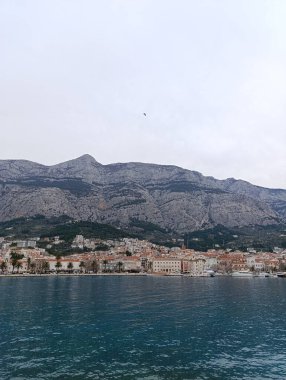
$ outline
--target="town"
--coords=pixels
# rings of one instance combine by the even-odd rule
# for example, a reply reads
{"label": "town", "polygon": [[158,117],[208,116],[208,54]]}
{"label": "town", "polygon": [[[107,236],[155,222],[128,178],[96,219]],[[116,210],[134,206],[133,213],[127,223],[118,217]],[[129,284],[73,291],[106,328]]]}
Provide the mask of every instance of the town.
{"label": "town", "polygon": [[45,248],[43,248],[43,241],[38,237],[21,240],[10,240],[4,237],[0,238],[0,275],[31,274],[137,274],[172,275],[206,276],[221,275],[229,275],[239,272],[258,274],[263,273],[273,274],[286,270],[286,249],[276,248],[271,252],[256,252],[253,248],[248,248],[247,252],[213,249],[206,252],[200,252],[184,247],[167,247],[154,244],[148,241],[131,238],[124,238],[116,240],[85,239],[83,235],[76,235],[72,242],[72,254],[65,256],[51,254],[49,250],[63,243],[58,236],[43,239]]}

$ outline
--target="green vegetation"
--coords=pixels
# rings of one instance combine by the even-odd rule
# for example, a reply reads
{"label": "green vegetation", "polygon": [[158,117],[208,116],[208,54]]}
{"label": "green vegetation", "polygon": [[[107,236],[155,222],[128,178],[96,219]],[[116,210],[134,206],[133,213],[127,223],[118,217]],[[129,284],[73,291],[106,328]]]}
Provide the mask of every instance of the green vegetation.
{"label": "green vegetation", "polygon": [[[128,237],[148,240],[156,244],[171,247],[182,245],[181,236],[173,231],[167,230],[153,223],[137,219],[133,219],[126,230],[118,229],[110,225],[87,221],[75,221],[66,216],[47,218],[40,215],[29,218],[21,218],[14,220],[0,223],[0,236],[11,237],[11,239],[24,239],[34,237],[41,237],[40,241],[37,242],[37,246],[41,248],[46,248],[50,254],[65,256],[80,251],[78,248],[74,249],[70,246],[76,235],[82,235],[86,238],[95,238],[105,240],[110,240]],[[257,250],[271,251],[275,247],[279,247],[286,248],[286,225],[281,225],[240,227],[229,228],[219,225],[213,228],[194,232],[186,233],[184,237],[184,243],[186,247],[201,251],[205,251],[209,249],[237,249],[244,251],[251,247]],[[101,251],[108,250],[108,246],[104,244],[99,244],[96,249]],[[58,244],[53,244],[52,237],[57,236],[63,241]],[[84,247],[81,251],[86,252],[91,250]],[[47,249],[48,244],[51,244],[51,248]],[[125,255],[131,255],[127,251]]]}
{"label": "green vegetation", "polygon": [[73,269],[73,263],[71,262],[69,262],[67,268],[68,268],[68,272],[71,273]]}
{"label": "green vegetation", "polygon": [[86,221],[80,221],[76,222],[71,220],[69,223],[63,224],[56,226],[49,231],[50,232],[43,235],[41,235],[46,237],[59,236],[61,240],[65,240],[67,242],[71,242],[76,235],[84,235],[85,238],[90,238],[111,239],[116,239],[131,236],[124,231],[117,229],[109,225]]}
{"label": "green vegetation", "polygon": [[52,178],[38,177],[30,177],[26,179],[17,179],[17,181],[9,181],[5,182],[6,186],[8,184],[23,186],[25,187],[46,188],[57,188],[68,191],[78,197],[87,195],[91,190],[92,186],[90,184],[79,178],[60,178],[62,179]]}
{"label": "green vegetation", "polygon": [[61,262],[59,261],[58,260],[56,264],[55,265],[57,273],[58,272],[62,266]]}
{"label": "green vegetation", "polygon": [[70,218],[66,216],[47,218],[41,215],[37,215],[29,218],[20,218],[0,223],[0,236],[10,236],[18,238],[26,238],[34,236],[39,236],[55,227],[55,226],[70,222]]}
{"label": "green vegetation", "polygon": [[81,261],[79,265],[79,266],[81,270],[81,272],[83,272],[85,267],[85,262],[83,261]]}
{"label": "green vegetation", "polygon": [[100,244],[94,249],[97,251],[107,251],[109,250],[109,246],[105,244]]}
{"label": "green vegetation", "polygon": [[[129,227],[125,230],[116,228],[107,224],[103,224],[87,221],[75,221],[65,215],[58,217],[47,218],[41,215],[28,218],[22,218],[0,223],[0,236],[4,236],[13,238],[22,239],[34,237],[41,237],[41,241],[37,242],[37,246],[44,249],[50,242],[43,239],[58,236],[66,242],[54,246],[47,250],[52,254],[62,253],[66,254],[75,252],[71,248],[71,242],[76,235],[82,235],[86,238],[98,238],[104,240],[111,239],[118,239],[126,237],[144,239],[149,240],[158,244],[166,244],[170,246],[177,245],[172,242],[172,238],[177,238],[181,236],[173,232],[167,231],[163,228],[155,224],[137,219],[132,220]],[[105,248],[99,248],[97,249],[104,250]]]}
{"label": "green vegetation", "polygon": [[117,269],[119,273],[121,273],[123,269],[124,266],[123,262],[119,261],[117,264]]}
{"label": "green vegetation", "polygon": [[99,268],[98,263],[96,260],[93,260],[91,263],[91,269],[93,273],[97,273]]}
{"label": "green vegetation", "polygon": [[[115,239],[125,237],[130,237],[130,234],[125,231],[118,229],[107,224],[103,224],[87,221],[75,221],[64,215],[59,217],[47,218],[41,215],[28,218],[22,218],[0,223],[0,236],[9,236],[17,238],[26,238],[34,236],[49,237],[57,236],[66,241],[71,241],[78,234],[83,234],[86,238]],[[44,248],[47,243],[41,242],[41,243]]]}
{"label": "green vegetation", "polygon": [[133,219],[130,224],[130,227],[135,227],[141,229],[145,232],[152,232],[156,231],[164,233],[166,233],[166,230],[159,226],[153,223],[140,220],[137,219]]}
{"label": "green vegetation", "polygon": [[107,267],[108,261],[105,259],[103,262],[104,268],[104,272],[108,271],[107,270]]}
{"label": "green vegetation", "polygon": [[132,219],[130,224],[128,230],[134,237],[138,237],[140,239],[144,239],[159,245],[165,245],[170,247],[177,246],[177,243],[173,243],[179,238],[183,238],[181,235],[173,231],[165,229],[153,223],[136,219]]}
{"label": "green vegetation", "polygon": [[219,225],[211,229],[207,229],[200,231],[192,232],[185,235],[185,245],[189,248],[201,251],[204,251],[215,248],[220,249],[235,249],[243,251],[250,247],[257,250],[272,251],[274,247],[283,247],[285,243],[286,231],[286,225],[255,226],[227,228],[221,225]]}
{"label": "green vegetation", "polygon": [[49,262],[45,261],[42,263],[42,269],[44,273],[47,273],[50,269],[50,267]]}
{"label": "green vegetation", "polygon": [[21,254],[16,253],[18,252],[12,252],[11,253],[11,259],[12,269],[13,267],[12,272],[14,272],[14,268],[16,267],[19,273],[19,270],[22,266],[21,262],[19,261],[25,256]]}
{"label": "green vegetation", "polygon": [[7,263],[3,261],[0,266],[0,268],[3,274],[7,269]]}
{"label": "green vegetation", "polygon": [[168,241],[160,240],[162,241],[152,240],[153,243],[157,245],[161,245],[169,248],[180,247],[182,246],[182,242],[181,242],[174,240]]}
{"label": "green vegetation", "polygon": [[174,181],[170,181],[163,184],[157,185],[150,184],[145,187],[149,188],[152,191],[157,190],[173,192],[181,193],[196,192],[201,192],[203,191],[209,193],[217,193],[215,194],[225,193],[225,191],[220,189],[205,187],[207,186],[202,186],[192,182],[188,181],[182,181],[176,180],[178,181],[172,180]]}
{"label": "green vegetation", "polygon": [[80,251],[77,249],[76,251],[71,248],[71,246],[70,242],[64,242],[56,245],[52,245],[52,247],[48,249],[46,249],[49,254],[57,256],[60,255],[64,256]]}

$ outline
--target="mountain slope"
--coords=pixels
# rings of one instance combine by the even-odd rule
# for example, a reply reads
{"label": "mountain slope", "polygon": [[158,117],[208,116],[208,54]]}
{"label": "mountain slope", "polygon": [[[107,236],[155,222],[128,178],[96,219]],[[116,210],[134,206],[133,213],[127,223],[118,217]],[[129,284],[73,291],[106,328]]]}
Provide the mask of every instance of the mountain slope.
{"label": "mountain slope", "polygon": [[46,166],[22,160],[12,160],[0,161],[0,221],[8,220],[40,214],[49,217],[65,215],[77,220],[88,220],[125,227],[137,220],[153,223],[164,229],[184,232],[210,228],[219,224],[227,227],[276,224],[286,218],[286,190],[275,190],[258,187],[245,182],[231,179],[223,181],[204,176],[197,172],[183,169],[175,166],[135,163],[124,163],[102,165],[89,155],[85,155],[77,159],[52,166]]}

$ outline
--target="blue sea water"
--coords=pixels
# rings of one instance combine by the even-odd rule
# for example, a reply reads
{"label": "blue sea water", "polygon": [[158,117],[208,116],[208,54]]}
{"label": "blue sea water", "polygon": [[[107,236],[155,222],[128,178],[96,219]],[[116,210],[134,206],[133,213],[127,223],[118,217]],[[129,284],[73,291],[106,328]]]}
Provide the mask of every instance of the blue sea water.
{"label": "blue sea water", "polygon": [[65,277],[54,276],[38,278],[0,278],[1,299],[0,304],[0,379],[22,380],[29,379],[142,379],[150,380],[171,379],[286,379],[286,279],[246,278],[202,278],[117,276]]}

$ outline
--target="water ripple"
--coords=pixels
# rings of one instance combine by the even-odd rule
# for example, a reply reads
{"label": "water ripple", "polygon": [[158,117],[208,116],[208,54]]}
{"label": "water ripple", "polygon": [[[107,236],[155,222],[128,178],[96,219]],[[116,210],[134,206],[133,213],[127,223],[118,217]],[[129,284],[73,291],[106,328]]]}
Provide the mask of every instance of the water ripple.
{"label": "water ripple", "polygon": [[274,279],[262,281],[247,281],[243,279],[221,278],[182,278],[136,277],[129,278],[106,276],[102,277],[40,278],[0,278],[2,298],[0,312],[0,380],[53,379],[116,379],[175,380],[216,379],[220,380],[243,379],[286,379],[286,335],[285,331],[286,281]]}

